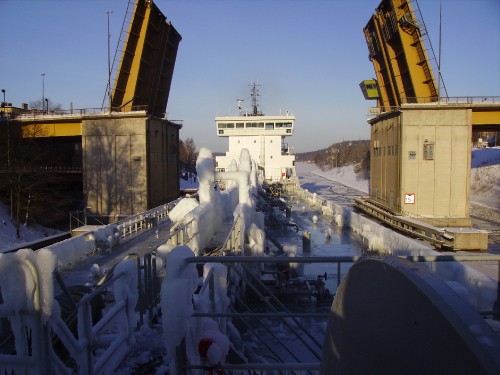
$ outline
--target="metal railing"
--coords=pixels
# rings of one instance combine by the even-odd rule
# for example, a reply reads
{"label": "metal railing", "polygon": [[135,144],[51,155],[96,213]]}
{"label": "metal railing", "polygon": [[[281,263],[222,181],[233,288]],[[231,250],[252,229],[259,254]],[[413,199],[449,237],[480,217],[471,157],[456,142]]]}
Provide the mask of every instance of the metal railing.
{"label": "metal railing", "polygon": [[36,173],[34,172],[43,173],[69,173],[73,174],[82,173],[82,167],[61,166],[53,165],[43,165],[21,166],[17,166],[13,165],[1,164],[0,167],[0,173],[15,173],[13,174],[22,173]]}
{"label": "metal railing", "polygon": [[148,112],[148,105],[142,105],[140,106],[133,106],[130,110],[123,112],[121,108],[112,108],[110,113],[109,109],[105,110],[101,108],[83,108],[79,109],[59,110],[51,110],[47,111],[33,110],[29,112],[19,114],[14,117],[14,119],[19,120],[49,119],[60,118],[66,118],[88,116],[108,116],[113,113],[124,113],[143,112]]}
{"label": "metal railing", "polygon": [[[277,257],[263,257],[223,256],[217,257],[204,256],[185,259],[186,263],[220,263],[228,266],[228,282],[234,278],[229,276],[229,272],[237,272],[241,278],[245,280],[246,288],[241,290],[242,294],[250,287],[262,302],[266,304],[267,308],[266,312],[255,312],[248,309],[242,312],[235,310],[231,305],[228,312],[203,312],[195,311],[192,317],[203,317],[236,319],[246,326],[250,333],[254,329],[246,321],[250,319],[256,319],[254,324],[261,325],[267,319],[279,319],[284,324],[290,319],[306,318],[311,319],[323,319],[323,321],[329,317],[330,313],[310,313],[290,312],[281,305],[271,289],[264,291],[260,281],[255,278],[248,266],[252,264],[265,264],[308,263],[337,263],[340,267],[341,263],[353,263],[368,257],[364,256],[306,257],[291,258]],[[317,363],[284,363],[276,352],[288,350],[284,347],[280,348],[282,342],[267,328],[268,337],[261,343],[276,363],[247,363],[241,364],[223,363],[214,367],[185,363],[177,374],[190,374],[201,369],[208,371],[222,371],[226,374],[238,374],[259,373],[267,371],[275,371],[280,374],[319,374],[322,345],[318,346],[320,356]],[[482,255],[443,255],[441,256],[402,256],[400,257],[415,262],[472,262],[485,261],[500,262],[500,256]],[[203,293],[212,294],[206,290],[212,286],[213,282],[208,280],[214,275],[210,272],[202,288]],[[297,343],[307,332],[303,332],[299,322],[291,334],[298,332]],[[231,296],[237,305],[246,307],[243,296]],[[310,342],[303,343],[305,346],[303,350],[316,351]],[[481,315],[496,316],[498,312],[491,311],[487,312],[479,311]],[[338,286],[342,277],[339,271]],[[293,356],[297,353],[288,353]],[[255,335],[255,339],[260,339]],[[232,289],[228,287],[228,291]]]}
{"label": "metal railing", "polygon": [[462,96],[460,97],[439,97],[441,98],[433,97],[402,97],[400,106],[385,107],[385,109],[381,109],[383,113],[398,111],[405,105],[422,105],[445,106],[449,105],[452,106],[462,106],[464,107],[477,106],[500,105],[500,96]]}
{"label": "metal railing", "polygon": [[225,256],[230,253],[241,254],[244,248],[244,235],[245,231],[244,224],[244,220],[242,215],[238,215],[232,226],[228,235],[225,240],[220,247],[220,248]]}
{"label": "metal railing", "polygon": [[[126,109],[119,107],[115,107],[111,108],[111,112],[109,109],[95,108],[85,108],[77,109],[44,111],[34,110],[18,114],[9,118],[9,120],[29,121],[33,120],[56,119],[62,119],[67,118],[67,119],[97,116],[106,117],[115,114],[119,114],[122,116],[135,116],[138,114],[143,114],[147,113],[149,109],[149,105],[137,105]],[[171,120],[167,118],[167,113],[163,113],[161,118],[178,125],[183,125],[183,120]]]}

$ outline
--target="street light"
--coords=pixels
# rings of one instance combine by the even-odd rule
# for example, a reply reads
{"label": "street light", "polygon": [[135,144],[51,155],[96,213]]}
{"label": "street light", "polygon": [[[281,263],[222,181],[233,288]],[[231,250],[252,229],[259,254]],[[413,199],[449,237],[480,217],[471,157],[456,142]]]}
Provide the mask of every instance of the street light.
{"label": "street light", "polygon": [[41,73],[42,81],[42,112],[45,113],[45,103],[44,86],[44,81],[45,73]]}
{"label": "street light", "polygon": [[[7,126],[7,162],[9,173],[10,196],[10,216],[12,220],[13,214],[13,204],[12,206],[13,198],[12,181],[12,177],[10,169],[11,160],[10,159],[10,124],[7,120],[6,124]],[[6,103],[6,90],[2,88],[1,92],[3,93],[3,97],[2,108],[5,108],[7,104]],[[3,117],[5,113],[3,109],[2,113],[2,117]]]}
{"label": "street light", "polygon": [[108,88],[109,106],[109,110],[111,114],[112,108],[112,94],[110,84],[111,86],[111,72],[110,51],[110,41],[111,37],[110,30],[110,14],[114,13],[112,11],[107,11],[107,32],[108,36],[107,40],[108,58]]}
{"label": "street light", "polygon": [[[6,90],[4,89],[1,90],[3,94],[3,101],[1,105],[1,108],[4,108],[6,107],[6,100],[5,96]],[[3,118],[5,113],[5,110],[2,109],[1,114],[1,116],[0,117]]]}

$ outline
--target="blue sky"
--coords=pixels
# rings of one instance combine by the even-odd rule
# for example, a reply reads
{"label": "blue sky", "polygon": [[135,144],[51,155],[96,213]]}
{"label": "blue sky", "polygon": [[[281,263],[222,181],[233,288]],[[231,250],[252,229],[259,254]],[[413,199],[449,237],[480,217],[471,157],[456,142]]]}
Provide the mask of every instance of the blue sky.
{"label": "blue sky", "polygon": [[[364,100],[358,85],[363,79],[375,77],[362,31],[380,0],[156,0],[155,2],[183,37],[178,53],[167,111],[171,120],[184,120],[180,138],[192,137],[198,147],[205,146],[215,151],[227,151],[227,140],[216,136],[214,119],[216,115],[236,114],[236,98],[250,102],[250,83],[259,83],[261,109],[268,115],[288,110],[296,116],[295,135],[286,141],[298,152],[317,150],[342,140],[368,139],[367,109],[375,103]],[[45,73],[45,97],[65,108],[93,108],[101,106],[107,80],[107,10],[113,10],[110,21],[111,45],[115,47],[125,11],[127,0],[0,0],[0,31],[3,35],[0,59],[0,88],[6,89],[6,100],[16,106],[42,98],[42,78],[39,73]],[[442,72],[449,96],[500,96],[500,0],[442,0]],[[439,23],[439,0],[419,0],[420,7],[436,53],[438,49]]]}

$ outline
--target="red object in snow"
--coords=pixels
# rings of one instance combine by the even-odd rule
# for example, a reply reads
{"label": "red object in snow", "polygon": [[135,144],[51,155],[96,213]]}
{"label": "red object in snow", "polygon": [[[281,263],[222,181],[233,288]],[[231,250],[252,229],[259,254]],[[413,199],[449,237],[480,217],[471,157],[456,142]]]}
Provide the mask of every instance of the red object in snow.
{"label": "red object in snow", "polygon": [[205,361],[208,360],[208,351],[209,347],[213,344],[213,340],[209,338],[203,338],[199,341],[198,348],[198,349],[201,359]]}

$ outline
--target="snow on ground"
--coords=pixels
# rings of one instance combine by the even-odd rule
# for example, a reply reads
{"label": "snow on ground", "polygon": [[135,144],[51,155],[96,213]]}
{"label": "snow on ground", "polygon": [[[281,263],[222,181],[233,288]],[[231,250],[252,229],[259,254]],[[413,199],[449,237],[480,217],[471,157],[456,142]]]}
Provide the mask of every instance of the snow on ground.
{"label": "snow on ground", "polygon": [[[495,148],[477,149],[473,149],[471,164],[471,175],[470,179],[471,187],[471,200],[474,204],[483,208],[493,208],[500,211],[500,146]],[[496,213],[499,218],[498,222],[500,222],[500,216]]]}
{"label": "snow on ground", "polygon": [[369,190],[369,180],[358,177],[354,171],[354,165],[350,165],[326,170],[319,169],[314,163],[296,163],[296,169],[299,176],[307,173],[311,173],[331,181],[335,181],[351,187],[367,194]]}
{"label": "snow on ground", "polygon": [[20,225],[20,239],[16,238],[16,232],[15,221],[10,219],[9,210],[8,206],[0,202],[0,253],[2,249],[14,247],[21,244],[31,242],[41,238],[47,237],[61,233],[61,231],[47,228],[38,225],[32,226],[26,226],[23,224]]}

